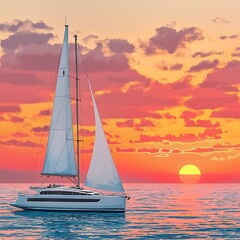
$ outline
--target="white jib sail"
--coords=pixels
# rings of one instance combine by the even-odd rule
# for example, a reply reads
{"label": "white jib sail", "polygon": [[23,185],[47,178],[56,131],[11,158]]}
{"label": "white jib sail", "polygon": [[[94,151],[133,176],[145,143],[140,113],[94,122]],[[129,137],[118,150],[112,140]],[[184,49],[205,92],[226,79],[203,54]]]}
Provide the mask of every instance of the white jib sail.
{"label": "white jib sail", "polygon": [[93,103],[95,120],[96,129],[95,134],[95,138],[93,152],[91,161],[87,175],[85,185],[86,186],[101,190],[111,191],[116,192],[124,192],[121,180],[116,169],[114,162],[112,158],[103,128],[102,124],[94,97],[91,87],[90,82],[88,81]]}
{"label": "white jib sail", "polygon": [[71,110],[70,89],[69,72],[68,39],[68,27],[66,27],[65,32],[61,55],[56,88],[53,108],[49,134],[46,154],[43,171],[42,172],[43,175],[71,176],[77,176],[76,164],[74,154],[74,146],[72,126],[72,115]]}

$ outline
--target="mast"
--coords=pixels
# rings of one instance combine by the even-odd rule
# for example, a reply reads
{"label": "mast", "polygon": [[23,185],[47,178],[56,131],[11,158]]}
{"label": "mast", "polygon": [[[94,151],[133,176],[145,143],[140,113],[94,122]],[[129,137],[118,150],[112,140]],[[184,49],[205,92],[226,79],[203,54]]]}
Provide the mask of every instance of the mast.
{"label": "mast", "polygon": [[77,132],[77,187],[80,187],[80,174],[79,167],[80,169],[79,148],[79,124],[78,107],[78,100],[79,102],[78,95],[78,80],[79,82],[78,73],[78,68],[77,45],[77,36],[76,34],[74,35],[75,41],[75,53],[76,69],[76,116]]}

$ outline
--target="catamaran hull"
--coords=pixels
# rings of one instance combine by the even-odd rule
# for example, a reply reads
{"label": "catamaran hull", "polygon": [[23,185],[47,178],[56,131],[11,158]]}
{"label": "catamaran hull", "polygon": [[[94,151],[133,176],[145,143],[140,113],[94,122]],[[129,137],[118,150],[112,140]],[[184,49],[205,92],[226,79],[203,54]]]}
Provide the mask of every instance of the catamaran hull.
{"label": "catamaran hull", "polygon": [[53,211],[71,211],[94,212],[125,212],[126,200],[125,196],[105,196],[101,195],[95,196],[74,196],[74,199],[70,196],[52,196],[28,195],[23,196],[19,195],[15,203],[10,205],[12,206],[26,210],[30,210]]}

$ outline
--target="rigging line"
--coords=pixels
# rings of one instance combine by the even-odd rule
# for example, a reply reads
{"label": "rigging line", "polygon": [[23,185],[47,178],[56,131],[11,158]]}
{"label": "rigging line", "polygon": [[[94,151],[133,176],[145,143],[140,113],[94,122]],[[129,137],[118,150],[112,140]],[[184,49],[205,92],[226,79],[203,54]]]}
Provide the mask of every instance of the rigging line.
{"label": "rigging line", "polygon": [[[76,181],[74,177],[73,180],[68,177],[67,178],[68,180],[74,184],[76,184]],[[75,180],[75,181],[74,182],[74,180]]]}
{"label": "rigging line", "polygon": [[[41,134],[40,141],[36,156],[34,163],[34,165],[30,181],[32,183],[33,178],[35,173],[36,165],[37,163],[40,150],[41,142],[42,144],[43,134],[43,129],[42,127],[42,132]],[[59,72],[55,71],[55,74],[53,84],[51,89],[50,96],[49,98],[47,111],[49,111],[50,107],[51,100],[53,95],[52,94],[54,90],[54,88],[56,85],[57,77],[58,73]],[[46,114],[44,121],[44,125],[43,126],[47,125],[46,124],[47,116]],[[60,57],[59,57],[57,66],[60,64]],[[58,66],[57,68],[56,66],[56,70],[58,69]]]}
{"label": "rigging line", "polygon": [[47,178],[48,177],[44,178],[43,179],[43,180],[40,185],[41,186],[46,182]]}
{"label": "rigging line", "polygon": [[86,68],[85,62],[83,58],[83,54],[82,56],[81,51],[79,51],[83,64],[83,67],[87,78],[89,78],[87,69]]}

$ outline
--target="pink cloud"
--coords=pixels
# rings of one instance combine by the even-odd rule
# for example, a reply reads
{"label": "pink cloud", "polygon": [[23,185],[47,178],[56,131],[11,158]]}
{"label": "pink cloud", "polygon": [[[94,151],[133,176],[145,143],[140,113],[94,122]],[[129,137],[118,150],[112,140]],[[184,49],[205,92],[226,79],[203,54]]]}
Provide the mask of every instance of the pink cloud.
{"label": "pink cloud", "polygon": [[20,106],[12,105],[0,105],[0,112],[3,113],[10,113],[17,112],[21,112],[21,110]]}
{"label": "pink cloud", "polygon": [[196,118],[197,116],[198,115],[194,112],[188,111],[183,111],[181,117],[182,118],[186,121],[192,119],[192,118]]}
{"label": "pink cloud", "polygon": [[190,82],[191,82],[192,78],[192,76],[191,75],[187,75],[182,79],[181,79],[178,81],[171,84],[173,86],[171,86],[174,91],[179,91],[179,92],[183,90],[188,90],[192,89],[192,86]]}
{"label": "pink cloud", "polygon": [[161,152],[168,153],[172,150],[164,148],[161,150]]}
{"label": "pink cloud", "polygon": [[46,125],[42,127],[36,127],[32,128],[32,130],[30,131],[36,132],[34,133],[43,132],[48,132],[49,130],[49,126]]}
{"label": "pink cloud", "polygon": [[19,132],[15,132],[11,135],[14,137],[21,138],[28,137],[29,135],[25,133]]}
{"label": "pink cloud", "polygon": [[126,128],[133,127],[134,127],[134,120],[130,119],[128,120],[127,120],[123,122],[116,122],[116,126],[120,128],[125,128],[128,127]]}
{"label": "pink cloud", "polygon": [[118,148],[117,146],[116,151],[117,152],[135,152],[135,149],[133,148]]}
{"label": "pink cloud", "polygon": [[165,118],[170,119],[175,119],[177,118],[169,113],[165,113],[164,116]]}
{"label": "pink cloud", "polygon": [[189,133],[187,134],[180,134],[179,136],[175,136],[171,134],[168,134],[162,139],[167,140],[171,142],[189,142],[198,141],[200,140],[199,137],[198,137],[194,134]]}
{"label": "pink cloud", "polygon": [[31,141],[24,141],[26,142],[15,140],[16,139],[12,139],[5,142],[1,141],[0,140],[0,144],[3,145],[12,145],[20,147],[29,147],[33,148],[38,147],[43,147],[43,145],[37,144]]}
{"label": "pink cloud", "polygon": [[240,109],[234,110],[223,109],[218,111],[214,111],[211,113],[211,117],[216,118],[232,118],[239,119],[240,117]]}
{"label": "pink cloud", "polygon": [[137,152],[148,153],[155,153],[159,152],[159,149],[155,148],[142,148],[137,150],[139,151]]}
{"label": "pink cloud", "polygon": [[147,127],[155,127],[155,126],[152,121],[151,121],[147,119],[140,119],[140,123],[135,124],[135,126],[136,130],[140,131],[144,131],[143,130],[142,128]]}
{"label": "pink cloud", "polygon": [[171,153],[176,154],[183,152],[182,151],[178,149],[174,149],[174,151],[173,149]]}
{"label": "pink cloud", "polygon": [[139,139],[137,140],[129,140],[129,143],[135,143],[154,142],[161,142],[165,141],[174,142],[188,142],[201,141],[207,139],[219,139],[221,138],[222,130],[220,129],[210,128],[212,129],[204,129],[206,130],[202,133],[200,133],[197,135],[190,133],[182,133],[177,136],[171,134],[167,134],[167,135],[162,137],[158,135],[148,136],[149,135],[140,134]]}
{"label": "pink cloud", "polygon": [[224,108],[212,112],[211,115],[212,118],[232,118],[239,119],[240,117],[240,104],[239,99],[238,101],[231,103],[225,105]]}
{"label": "pink cloud", "polygon": [[43,110],[39,112],[38,116],[47,116],[51,115],[51,111],[49,110]]}
{"label": "pink cloud", "polygon": [[215,88],[220,89],[224,91],[238,91],[238,90],[235,86],[235,85],[240,83],[240,62],[235,60],[228,62],[228,64],[223,68],[216,68],[213,73],[208,74],[205,80],[199,85],[203,88]]}
{"label": "pink cloud", "polygon": [[29,73],[14,71],[15,72],[7,70],[9,71],[4,70],[6,71],[1,71],[0,80],[0,82],[5,83],[16,85],[37,85],[42,84],[36,77],[33,73]]}
{"label": "pink cloud", "polygon": [[182,133],[177,136],[171,134],[167,134],[167,135],[162,137],[158,135],[148,136],[149,135],[140,134],[139,139],[137,140],[129,140],[129,143],[135,143],[154,142],[161,142],[165,141],[174,142],[188,142],[201,141],[207,139],[220,139],[221,137],[222,131],[221,129],[217,129],[211,128],[213,129],[204,129],[206,130],[202,133],[200,133],[197,135],[190,133]]}
{"label": "pink cloud", "polygon": [[46,92],[46,89],[42,88],[41,87],[37,88],[34,86],[28,86],[12,85],[4,83],[1,84],[0,93],[0,101],[1,103],[6,105],[15,104],[34,103],[42,102],[47,100],[48,99],[49,99],[50,90]]}
{"label": "pink cloud", "polygon": [[15,116],[10,116],[10,121],[16,123],[24,122],[24,118]]}
{"label": "pink cloud", "polygon": [[193,90],[192,95],[193,93],[193,97],[185,102],[185,104],[187,107],[199,110],[202,109],[213,109],[222,107],[230,103],[238,102],[239,100],[238,96],[235,94],[228,94],[220,90],[211,88],[204,88],[206,89],[200,88],[196,88],[198,89]]}
{"label": "pink cloud", "polygon": [[211,128],[212,129],[207,129],[201,134],[199,134],[199,137],[203,139],[221,139],[222,130],[221,129]]}
{"label": "pink cloud", "polygon": [[162,142],[162,138],[160,136],[156,135],[152,136],[148,136],[143,134],[140,134],[139,140],[129,140],[129,143],[135,143],[150,142]]}
{"label": "pink cloud", "polygon": [[186,122],[185,126],[190,127],[199,127],[212,128],[216,128],[220,126],[220,124],[221,123],[217,122],[213,124],[210,120],[203,120],[199,119],[195,121],[191,120],[187,121]]}
{"label": "pink cloud", "polygon": [[112,141],[108,139],[108,144],[121,144],[121,142],[116,141]]}
{"label": "pink cloud", "polygon": [[84,129],[80,130],[80,135],[84,134],[82,135],[85,136],[87,137],[90,136],[94,136],[95,135],[95,131],[92,131],[87,129]]}

